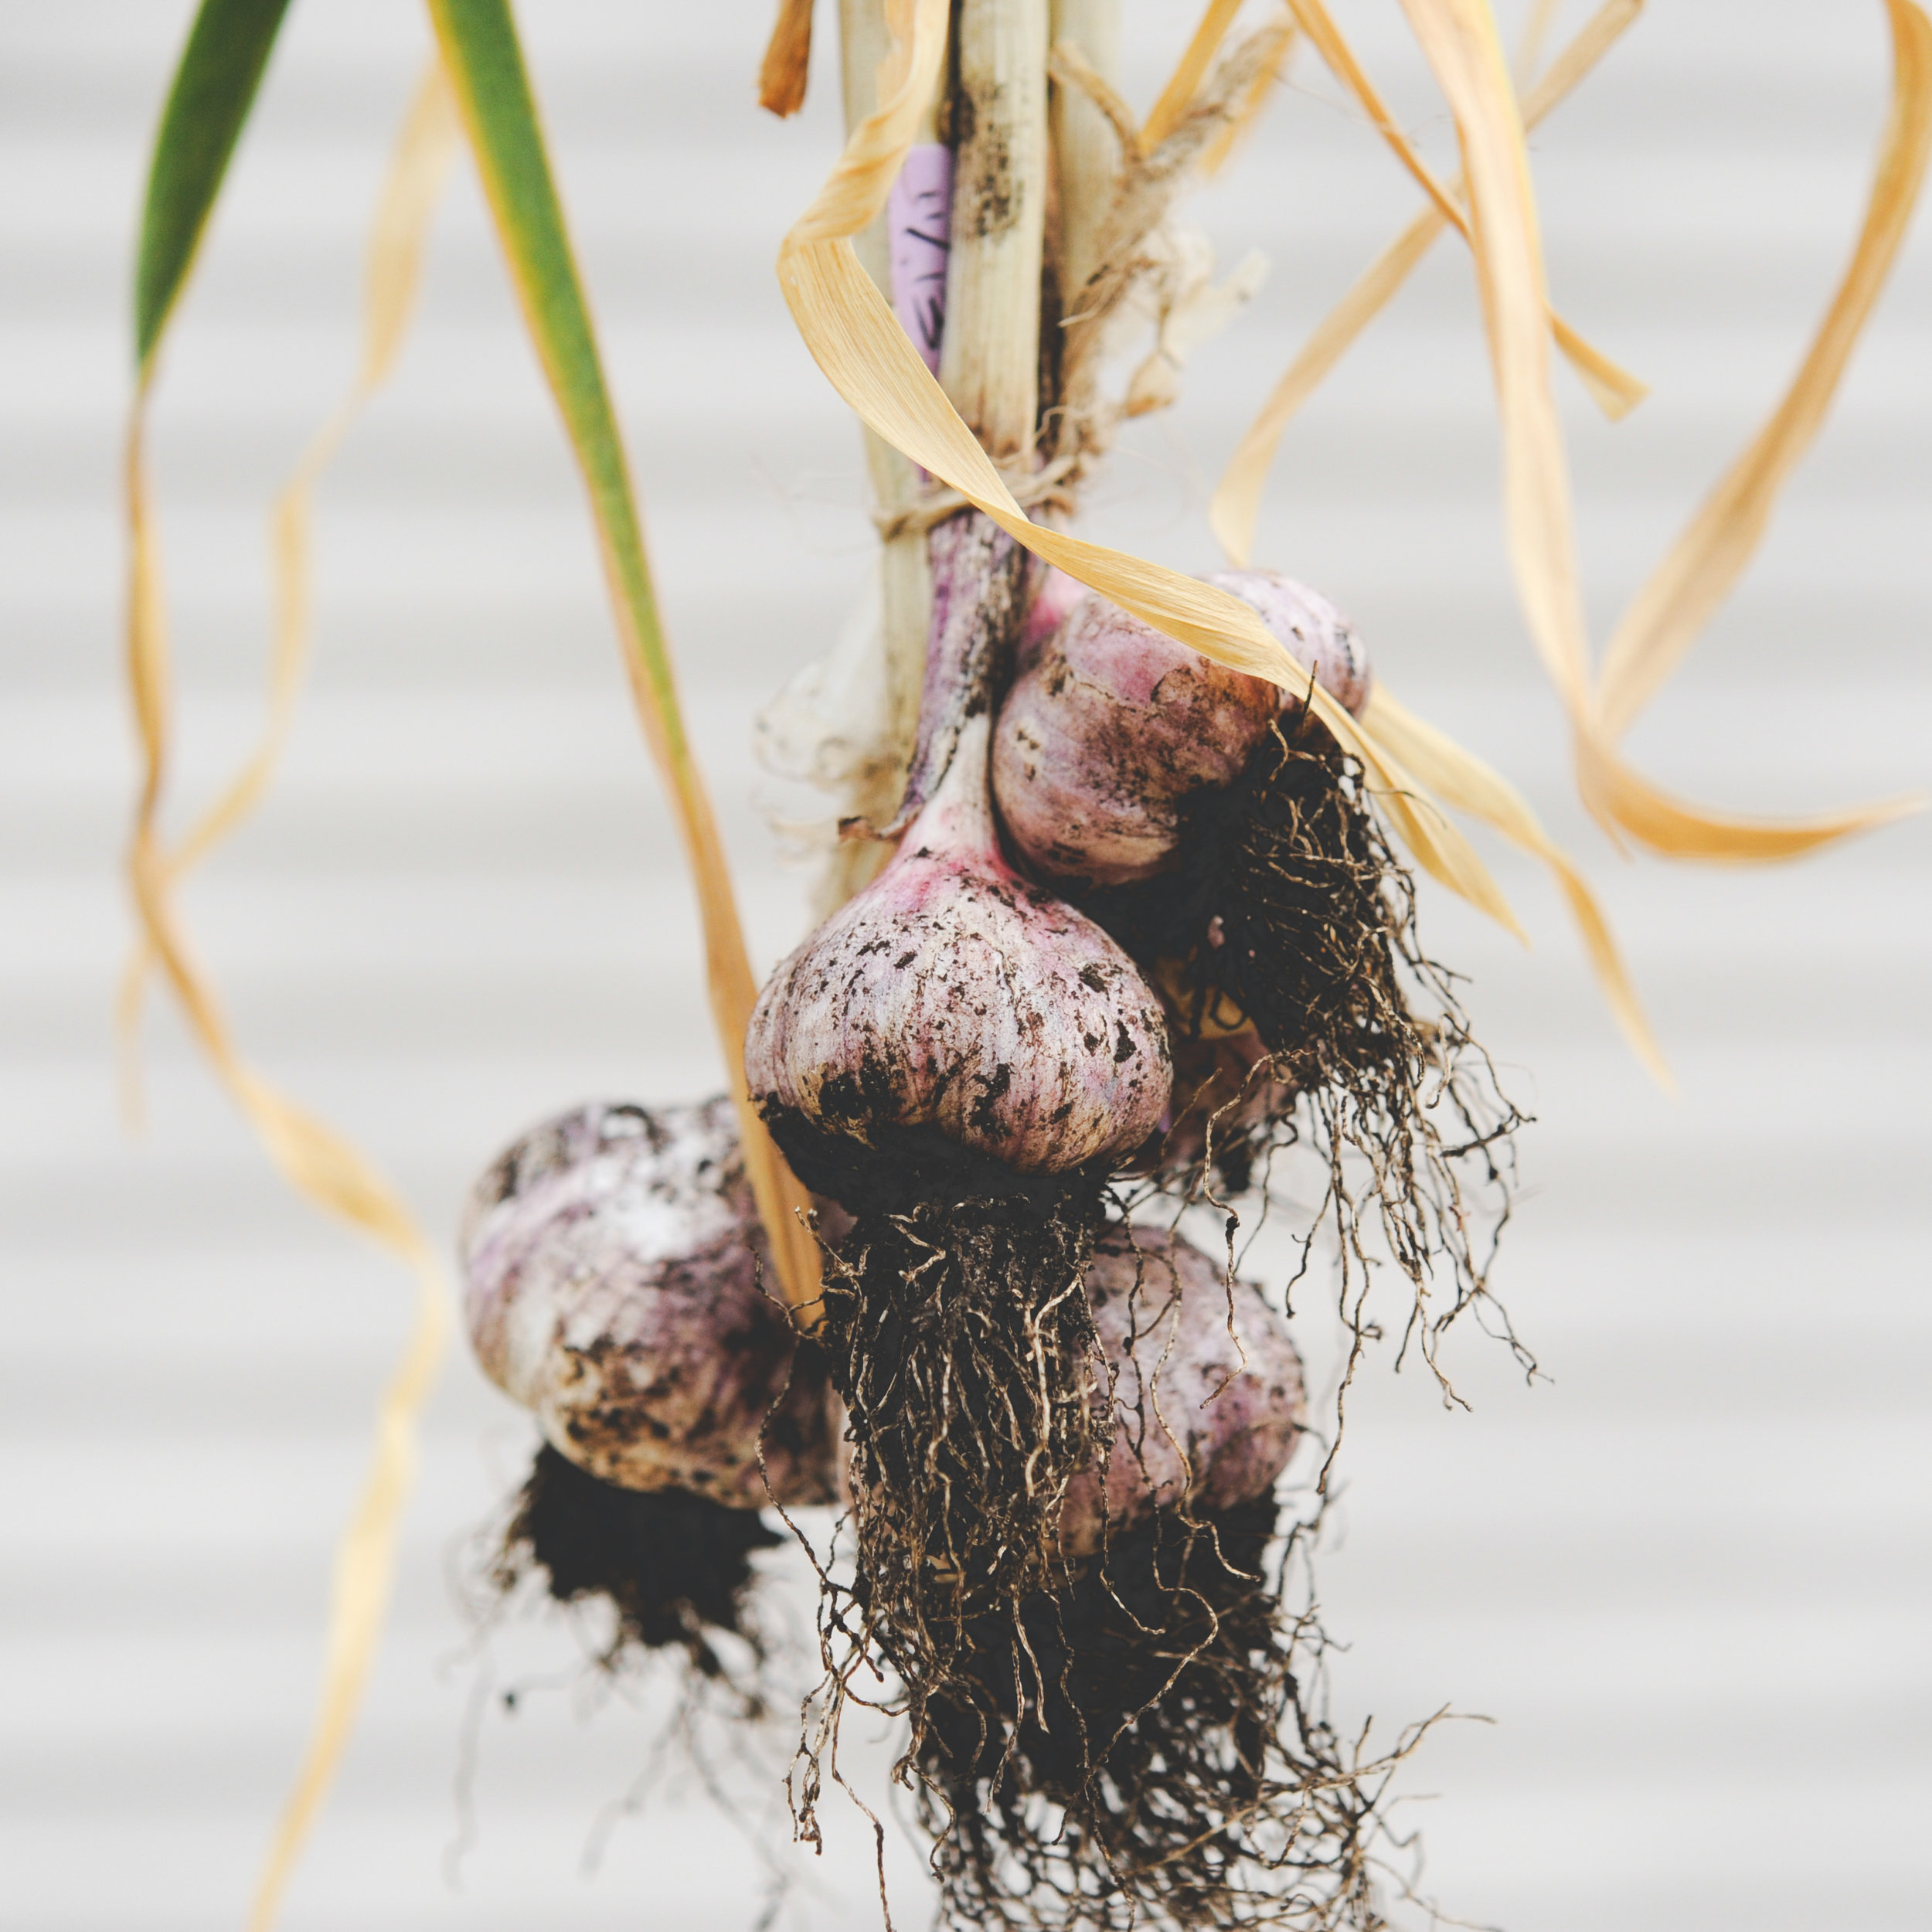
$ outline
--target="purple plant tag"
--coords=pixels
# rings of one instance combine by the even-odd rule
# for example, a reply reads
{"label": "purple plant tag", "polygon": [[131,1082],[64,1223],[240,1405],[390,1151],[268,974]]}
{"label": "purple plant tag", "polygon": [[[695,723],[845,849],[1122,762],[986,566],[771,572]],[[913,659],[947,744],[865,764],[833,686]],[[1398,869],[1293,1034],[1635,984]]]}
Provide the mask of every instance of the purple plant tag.
{"label": "purple plant tag", "polygon": [[888,199],[886,210],[893,308],[897,318],[929,369],[937,375],[944,318],[953,173],[953,153],[944,144],[927,143],[911,147]]}

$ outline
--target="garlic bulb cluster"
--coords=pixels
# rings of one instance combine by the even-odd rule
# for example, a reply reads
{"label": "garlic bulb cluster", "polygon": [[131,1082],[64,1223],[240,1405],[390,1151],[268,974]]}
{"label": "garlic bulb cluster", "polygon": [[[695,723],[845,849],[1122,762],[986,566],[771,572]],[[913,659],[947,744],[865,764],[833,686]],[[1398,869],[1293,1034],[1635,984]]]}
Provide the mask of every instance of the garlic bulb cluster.
{"label": "garlic bulb cluster", "polygon": [[1199,1250],[1168,1233],[1111,1228],[1097,1245],[1086,1276],[1088,1300],[1114,1383],[1114,1427],[1106,1464],[1077,1475],[1066,1494],[1060,1523],[1061,1547],[1068,1557],[1087,1558],[1162,1508],[1219,1512],[1267,1495],[1291,1459],[1305,1423],[1305,1400],[1301,1367],[1284,1320],[1253,1284],[1236,1279],[1230,1289],[1219,1265]]}
{"label": "garlic bulb cluster", "polygon": [[[1026,865],[1045,879],[1077,886],[1117,886],[1155,876],[1175,863],[1189,809],[1201,797],[1233,784],[1276,720],[1299,713],[1302,700],[1260,679],[1222,667],[1097,595],[1085,597],[1007,694],[994,733],[992,785],[1002,825]],[[1243,570],[1218,572],[1206,580],[1242,597],[1330,694],[1354,713],[1366,702],[1370,683],[1366,658],[1352,628],[1326,599],[1275,572]]]}
{"label": "garlic bulb cluster", "polygon": [[[1019,876],[1002,855],[987,791],[992,660],[1024,610],[1011,539],[981,519],[958,519],[957,553],[942,553],[935,532],[935,631],[910,794],[920,808],[888,868],[784,960],[764,988],[747,1031],[745,1067],[750,1090],[808,1185],[815,1179],[794,1124],[889,1152],[909,1132],[923,1129],[1022,1175],[1058,1174],[1131,1151],[1155,1128],[1169,1097],[1168,1046],[1158,999],[1125,952],[1093,922]],[[1008,586],[1005,595],[988,596],[988,580]]]}
{"label": "garlic bulb cluster", "polygon": [[572,1463],[607,1482],[641,1492],[680,1488],[737,1509],[828,1501],[834,1480],[828,1392],[822,1369],[798,1355],[794,1335],[764,1287],[772,1273],[740,1155],[734,1109],[723,1097],[700,1105],[659,1108],[600,1103],[580,1107],[533,1128],[498,1158],[471,1193],[460,1233],[468,1331],[479,1362],[494,1382],[535,1414],[548,1441]]}

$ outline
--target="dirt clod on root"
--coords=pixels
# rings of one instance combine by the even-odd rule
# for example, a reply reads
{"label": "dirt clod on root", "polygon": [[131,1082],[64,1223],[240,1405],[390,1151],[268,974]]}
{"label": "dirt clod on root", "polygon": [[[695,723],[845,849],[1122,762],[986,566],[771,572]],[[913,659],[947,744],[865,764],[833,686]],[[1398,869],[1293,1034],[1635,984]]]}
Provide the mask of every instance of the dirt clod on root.
{"label": "dirt clod on root", "polygon": [[545,1572],[549,1596],[564,1604],[606,1598],[616,1612],[616,1630],[604,1664],[614,1666],[630,1649],[682,1648],[693,1668],[708,1678],[726,1675],[707,1633],[728,1633],[758,1650],[757,1634],[746,1616],[746,1594],[753,1580],[750,1554],[784,1541],[755,1511],[735,1509],[681,1489],[646,1492],[621,1488],[590,1476],[546,1443],[539,1450],[492,1568],[492,1582],[507,1594],[535,1569]]}

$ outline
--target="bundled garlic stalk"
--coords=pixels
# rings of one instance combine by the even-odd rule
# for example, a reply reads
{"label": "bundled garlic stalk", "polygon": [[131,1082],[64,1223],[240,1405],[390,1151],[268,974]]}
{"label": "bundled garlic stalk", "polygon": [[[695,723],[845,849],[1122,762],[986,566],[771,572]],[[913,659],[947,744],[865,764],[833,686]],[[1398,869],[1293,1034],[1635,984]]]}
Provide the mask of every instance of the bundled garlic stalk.
{"label": "bundled garlic stalk", "polygon": [[770,1266],[740,1156],[734,1109],[723,1096],[698,1107],[588,1104],[541,1123],[505,1150],[471,1191],[460,1233],[468,1331],[479,1362],[494,1382],[535,1416],[546,1439],[505,1538],[495,1575],[505,1590],[536,1567],[558,1600],[607,1597],[617,1615],[612,1659],[628,1645],[679,1645],[708,1673],[719,1668],[706,1628],[744,1634],[749,1553],[778,1541],[758,1513],[768,1501],[794,1505],[831,1501],[835,1476],[825,1372],[766,1293]]}

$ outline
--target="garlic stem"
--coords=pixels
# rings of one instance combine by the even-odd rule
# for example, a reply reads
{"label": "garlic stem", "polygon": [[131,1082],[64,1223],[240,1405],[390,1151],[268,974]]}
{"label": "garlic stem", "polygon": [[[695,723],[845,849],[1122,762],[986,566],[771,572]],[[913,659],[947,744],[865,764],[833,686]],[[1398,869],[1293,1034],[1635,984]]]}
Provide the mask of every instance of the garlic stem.
{"label": "garlic stem", "polygon": [[[936,793],[959,755],[963,728],[972,718],[990,716],[1012,645],[1026,618],[1031,580],[1031,555],[989,519],[975,510],[950,519],[930,533],[928,554],[933,590],[927,654],[918,730],[903,797],[893,819],[876,836],[895,838],[903,834]],[[985,851],[997,855],[988,812]],[[981,788],[984,791],[985,746],[978,753]],[[867,830],[854,821],[845,829],[857,836]]]}
{"label": "garlic stem", "polygon": [[[1053,89],[1052,111],[1055,166],[1059,193],[1058,290],[1063,315],[1069,310],[1099,264],[1096,239],[1113,197],[1121,165],[1119,139],[1103,111],[1080,90],[1057,85]],[[1053,0],[1051,32],[1055,46],[1070,43],[1100,78],[1114,83],[1118,75],[1119,0]],[[1062,318],[1052,318],[1056,332]]]}
{"label": "garlic stem", "polygon": [[956,154],[946,329],[941,353],[940,379],[958,412],[995,461],[1032,459],[1038,412],[1041,267],[1046,196],[1048,0],[960,0],[957,12],[957,83],[951,107]]}

